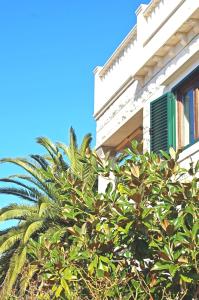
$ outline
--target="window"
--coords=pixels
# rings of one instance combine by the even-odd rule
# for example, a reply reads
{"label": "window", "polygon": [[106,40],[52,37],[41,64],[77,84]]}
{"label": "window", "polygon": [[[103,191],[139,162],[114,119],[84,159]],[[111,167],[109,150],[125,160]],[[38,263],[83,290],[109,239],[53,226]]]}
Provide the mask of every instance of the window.
{"label": "window", "polygon": [[183,83],[178,87],[176,91],[178,106],[178,147],[181,148],[192,144],[199,139],[199,71],[193,73],[190,77],[183,81]]}
{"label": "window", "polygon": [[[192,144],[198,140],[199,140],[199,66],[193,72],[184,79],[176,86],[172,90],[172,92],[167,93],[163,95],[159,98],[151,102],[150,116],[151,137],[151,151],[158,153],[160,149],[161,150],[168,151],[170,147],[177,148],[182,148]],[[176,132],[177,134],[177,146],[176,143]]]}

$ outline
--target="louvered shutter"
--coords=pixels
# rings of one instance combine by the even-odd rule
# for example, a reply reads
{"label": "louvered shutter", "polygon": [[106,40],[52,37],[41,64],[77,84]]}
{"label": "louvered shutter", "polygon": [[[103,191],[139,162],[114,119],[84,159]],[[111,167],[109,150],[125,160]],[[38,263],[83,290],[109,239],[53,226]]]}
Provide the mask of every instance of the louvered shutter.
{"label": "louvered shutter", "polygon": [[150,111],[151,133],[151,151],[158,153],[160,149],[161,150],[168,151],[169,147],[171,147],[175,148],[175,140],[176,132],[175,121],[176,117],[175,102],[175,98],[173,94],[171,93],[167,93],[152,102],[151,101]]}

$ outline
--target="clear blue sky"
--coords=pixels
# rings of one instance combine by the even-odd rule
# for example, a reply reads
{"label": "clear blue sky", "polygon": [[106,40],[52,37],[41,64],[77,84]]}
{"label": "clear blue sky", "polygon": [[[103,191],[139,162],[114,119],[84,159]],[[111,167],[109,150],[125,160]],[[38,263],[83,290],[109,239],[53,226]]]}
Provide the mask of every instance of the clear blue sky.
{"label": "clear blue sky", "polygon": [[[40,148],[35,142],[35,138],[39,136],[47,136],[55,141],[60,140],[68,143],[68,130],[71,125],[75,128],[79,140],[90,131],[95,138],[95,123],[93,117],[93,69],[98,65],[102,65],[130,30],[136,22],[135,11],[140,4],[150,2],[146,0],[64,0],[0,0],[0,109],[0,157],[16,157],[40,152]],[[4,177],[15,171],[12,167],[5,165],[0,165],[0,177]],[[8,203],[4,196],[0,195],[0,207]]]}

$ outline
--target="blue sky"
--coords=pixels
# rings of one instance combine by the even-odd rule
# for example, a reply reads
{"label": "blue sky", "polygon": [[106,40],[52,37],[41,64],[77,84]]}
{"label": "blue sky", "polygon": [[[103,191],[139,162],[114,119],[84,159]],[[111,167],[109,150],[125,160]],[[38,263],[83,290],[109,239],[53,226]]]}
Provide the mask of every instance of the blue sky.
{"label": "blue sky", "polygon": [[[146,3],[150,1],[126,0],[14,0],[0,0],[0,113],[0,157],[9,157],[26,156],[33,153],[40,153],[40,148],[35,142],[35,138],[39,136],[47,136],[54,141],[60,140],[68,143],[68,130],[71,125],[75,128],[79,140],[90,131],[95,139],[95,123],[93,117],[93,69],[98,65],[103,65],[107,59],[136,22],[135,11],[141,3]],[[14,168],[7,165],[0,165],[0,178],[15,172]],[[8,203],[4,196],[0,195],[0,207]]]}

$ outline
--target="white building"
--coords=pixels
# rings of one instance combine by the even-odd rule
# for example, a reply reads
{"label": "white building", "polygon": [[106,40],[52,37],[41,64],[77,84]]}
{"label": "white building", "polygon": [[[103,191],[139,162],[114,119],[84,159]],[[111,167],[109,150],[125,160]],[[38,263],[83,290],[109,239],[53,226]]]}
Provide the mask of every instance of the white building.
{"label": "white building", "polygon": [[160,149],[167,150],[170,145],[176,148],[184,148],[179,160],[185,167],[191,160],[195,161],[199,159],[199,0],[153,0],[147,5],[140,5],[136,12],[137,18],[137,23],[108,60],[103,67],[96,67],[94,71],[95,77],[95,94],[94,115],[97,124],[96,145],[98,152],[102,155],[107,151],[117,152],[126,146],[133,138],[143,142],[143,151],[156,151]]}

